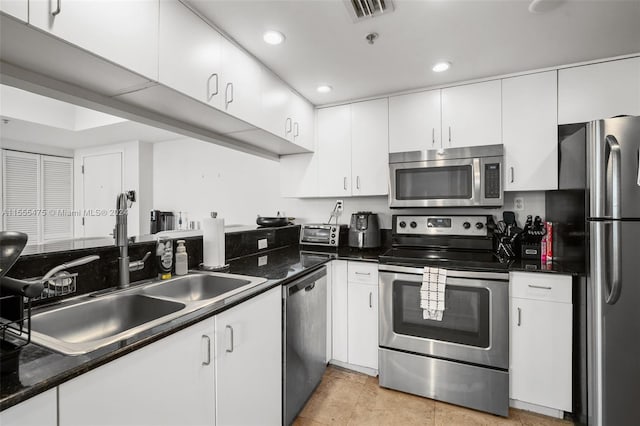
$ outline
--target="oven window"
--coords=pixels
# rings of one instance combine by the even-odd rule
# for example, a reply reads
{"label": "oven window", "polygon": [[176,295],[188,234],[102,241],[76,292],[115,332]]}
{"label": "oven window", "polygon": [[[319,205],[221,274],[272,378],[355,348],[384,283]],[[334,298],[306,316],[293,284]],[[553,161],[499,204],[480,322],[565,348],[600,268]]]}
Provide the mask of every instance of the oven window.
{"label": "oven window", "polygon": [[303,241],[314,242],[326,242],[330,240],[329,236],[331,232],[329,228],[303,228]]}
{"label": "oven window", "polygon": [[489,304],[490,297],[488,289],[482,288],[447,285],[445,295],[445,309],[442,321],[430,320],[423,319],[423,311],[420,307],[420,289],[421,283],[399,280],[393,282],[393,327],[394,333],[484,348],[489,347]]}
{"label": "oven window", "polygon": [[472,187],[473,173],[471,164],[462,166],[433,167],[423,168],[402,169],[396,170],[396,199],[401,200],[458,199],[472,199]]}

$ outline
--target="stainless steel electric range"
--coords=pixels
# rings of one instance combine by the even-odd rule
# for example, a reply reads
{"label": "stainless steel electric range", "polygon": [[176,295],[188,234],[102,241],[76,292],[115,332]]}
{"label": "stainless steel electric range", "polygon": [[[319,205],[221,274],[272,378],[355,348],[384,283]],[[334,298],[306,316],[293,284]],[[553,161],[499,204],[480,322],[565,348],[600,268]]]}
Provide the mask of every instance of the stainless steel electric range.
{"label": "stainless steel electric range", "polygon": [[[457,216],[393,215],[392,248],[380,257],[379,370],[381,386],[399,390],[504,416],[508,415],[509,395],[508,264],[501,261],[493,252],[492,216]],[[424,266],[434,266],[447,269],[444,312],[442,320],[423,319],[423,311],[419,305]]]}

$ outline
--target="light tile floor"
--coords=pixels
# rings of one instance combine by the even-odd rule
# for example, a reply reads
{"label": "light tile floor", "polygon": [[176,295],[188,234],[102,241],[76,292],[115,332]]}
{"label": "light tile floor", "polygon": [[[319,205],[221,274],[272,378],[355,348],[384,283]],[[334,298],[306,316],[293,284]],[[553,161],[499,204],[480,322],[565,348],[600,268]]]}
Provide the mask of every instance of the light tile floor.
{"label": "light tile floor", "polygon": [[543,416],[516,409],[510,409],[509,419],[433,400],[379,387],[377,378],[332,366],[329,366],[320,384],[298,417],[294,422],[294,426],[341,425],[447,425],[535,426],[571,425],[571,422]]}

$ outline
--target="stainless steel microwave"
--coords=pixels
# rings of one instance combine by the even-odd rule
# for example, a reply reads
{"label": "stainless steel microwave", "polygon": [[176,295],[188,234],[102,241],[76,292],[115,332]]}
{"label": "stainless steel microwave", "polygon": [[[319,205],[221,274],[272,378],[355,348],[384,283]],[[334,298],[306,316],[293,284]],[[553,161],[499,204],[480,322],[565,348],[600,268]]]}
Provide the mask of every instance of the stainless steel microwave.
{"label": "stainless steel microwave", "polygon": [[390,208],[442,207],[491,207],[503,205],[503,145],[489,145],[484,146],[392,153],[389,156],[390,186],[389,198]]}

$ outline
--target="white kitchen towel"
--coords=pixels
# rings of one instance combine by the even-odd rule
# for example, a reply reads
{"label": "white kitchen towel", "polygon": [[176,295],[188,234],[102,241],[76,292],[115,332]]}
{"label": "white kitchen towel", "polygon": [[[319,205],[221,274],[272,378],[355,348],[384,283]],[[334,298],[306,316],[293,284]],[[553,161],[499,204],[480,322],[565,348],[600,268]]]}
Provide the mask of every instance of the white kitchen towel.
{"label": "white kitchen towel", "polygon": [[446,269],[429,267],[425,267],[423,271],[423,279],[420,292],[420,306],[423,310],[423,319],[441,321],[445,308],[445,299],[446,281],[447,273]]}

